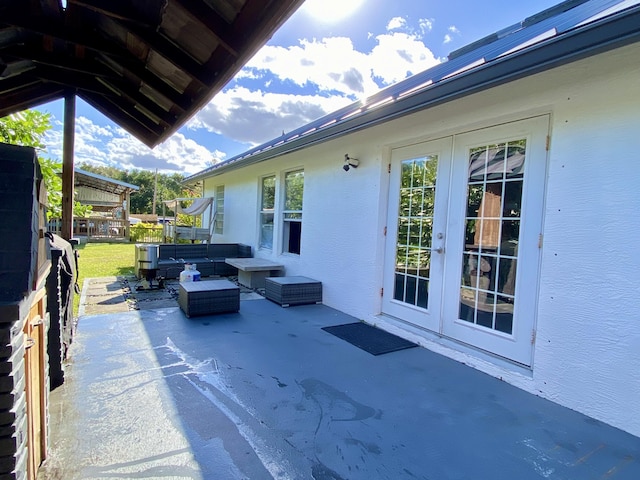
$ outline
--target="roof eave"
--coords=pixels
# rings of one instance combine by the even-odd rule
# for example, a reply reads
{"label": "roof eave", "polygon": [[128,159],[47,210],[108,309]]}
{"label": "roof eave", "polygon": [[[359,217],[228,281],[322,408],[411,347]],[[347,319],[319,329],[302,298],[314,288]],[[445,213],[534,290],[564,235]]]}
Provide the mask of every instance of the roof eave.
{"label": "roof eave", "polygon": [[263,25],[259,31],[251,32],[252,40],[243,50],[243,54],[237,57],[233,63],[234,67],[226,68],[211,86],[209,93],[196,101],[191,107],[187,113],[180,118],[178,122],[166,130],[156,138],[146,144],[151,148],[153,148],[166,140],[175,133],[183,126],[217,95],[225,86],[228,82],[232,80],[244,66],[265,44],[269,39],[291,16],[304,2],[304,0],[296,0],[289,2],[285,2],[281,4],[275,2],[272,7],[273,12],[270,13],[271,21]]}
{"label": "roof eave", "polygon": [[98,174],[77,168],[73,171],[77,174],[83,175],[103,182],[119,186],[120,187],[134,191],[140,190],[140,187],[129,183],[117,180]]}
{"label": "roof eave", "polygon": [[290,153],[422,110],[430,108],[522,78],[546,71],[588,57],[640,41],[640,5],[604,19],[584,26],[484,64],[434,84],[422,90],[353,118],[345,120],[317,131],[248,156],[238,156],[186,178],[183,183],[190,183]]}

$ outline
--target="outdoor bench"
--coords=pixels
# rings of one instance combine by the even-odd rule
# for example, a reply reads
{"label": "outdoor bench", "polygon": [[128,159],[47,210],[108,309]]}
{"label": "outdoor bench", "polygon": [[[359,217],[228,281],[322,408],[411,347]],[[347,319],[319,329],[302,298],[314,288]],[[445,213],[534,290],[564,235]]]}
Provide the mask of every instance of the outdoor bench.
{"label": "outdoor bench", "polygon": [[213,276],[229,276],[238,274],[238,269],[224,262],[227,257],[246,258],[252,257],[251,246],[238,243],[226,243],[204,244],[193,243],[195,244],[159,244],[158,249],[158,276],[169,279],[178,278],[186,263],[195,264],[202,277]]}

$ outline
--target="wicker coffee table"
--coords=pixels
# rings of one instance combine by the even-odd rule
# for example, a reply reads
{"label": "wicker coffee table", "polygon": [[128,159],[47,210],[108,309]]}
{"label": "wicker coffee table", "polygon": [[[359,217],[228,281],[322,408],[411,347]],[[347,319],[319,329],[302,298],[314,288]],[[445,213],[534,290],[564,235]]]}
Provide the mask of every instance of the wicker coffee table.
{"label": "wicker coffee table", "polygon": [[239,287],[230,281],[223,279],[179,283],[178,304],[187,317],[220,313],[234,312],[238,312],[240,307],[239,295],[240,291]]}
{"label": "wicker coffee table", "polygon": [[284,277],[270,277],[265,279],[265,294],[266,298],[279,304],[284,307],[303,304],[318,303],[322,303],[322,286],[321,282],[302,276],[286,276]]}

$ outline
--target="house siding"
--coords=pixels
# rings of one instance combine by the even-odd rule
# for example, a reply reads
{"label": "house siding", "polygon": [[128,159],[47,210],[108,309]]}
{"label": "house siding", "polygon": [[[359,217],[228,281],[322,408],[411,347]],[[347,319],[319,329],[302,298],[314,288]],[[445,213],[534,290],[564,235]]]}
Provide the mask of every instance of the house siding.
{"label": "house siding", "polygon": [[[640,138],[640,69],[637,62],[640,46],[635,44],[510,83],[315,146],[205,180],[205,195],[212,193],[214,185],[225,184],[225,233],[220,240],[253,244],[256,256],[275,259],[284,264],[288,275],[303,275],[323,281],[323,303],[370,323],[374,323],[517,386],[640,436],[640,330],[638,308],[640,261],[634,251],[640,243],[640,197],[638,193]],[[391,148],[541,115],[550,118],[550,145],[547,168],[546,188],[535,343],[532,368],[513,365],[380,315],[388,189],[388,166]],[[259,178],[276,173],[280,187],[284,170],[304,167],[305,181],[301,256],[279,254],[280,240],[275,240],[274,251],[258,250],[258,206]],[[341,165],[345,153],[360,160],[359,168],[344,172]],[[282,234],[277,216],[275,238]]]}

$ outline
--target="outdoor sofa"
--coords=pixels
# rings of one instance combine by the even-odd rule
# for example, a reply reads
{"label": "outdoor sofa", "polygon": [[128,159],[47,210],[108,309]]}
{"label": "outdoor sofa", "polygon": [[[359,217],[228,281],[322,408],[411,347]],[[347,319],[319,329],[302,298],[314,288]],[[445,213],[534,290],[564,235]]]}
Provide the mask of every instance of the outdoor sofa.
{"label": "outdoor sofa", "polygon": [[202,277],[211,276],[229,276],[238,274],[237,268],[225,263],[225,258],[248,258],[253,256],[251,246],[237,243],[195,244],[160,244],[158,250],[158,276],[169,279],[178,278],[186,263],[195,264]]}

